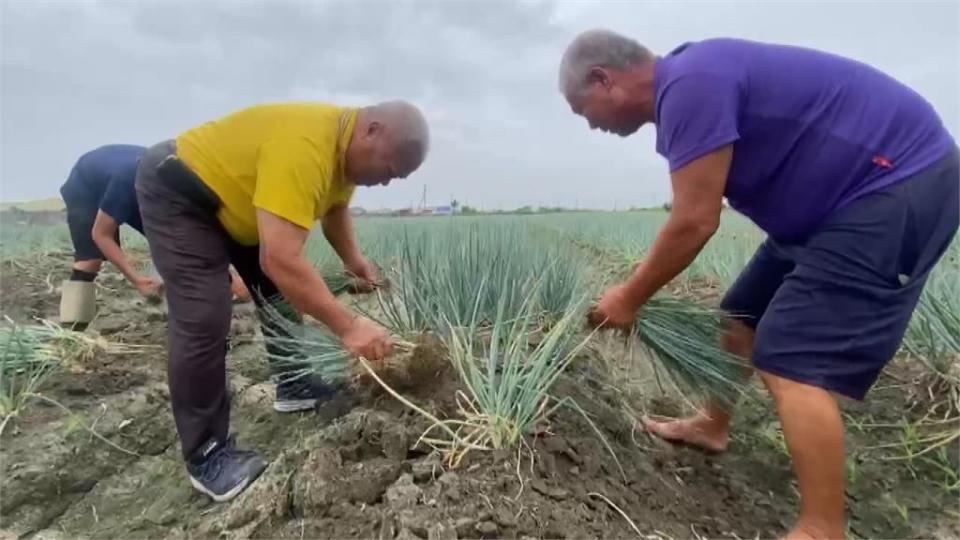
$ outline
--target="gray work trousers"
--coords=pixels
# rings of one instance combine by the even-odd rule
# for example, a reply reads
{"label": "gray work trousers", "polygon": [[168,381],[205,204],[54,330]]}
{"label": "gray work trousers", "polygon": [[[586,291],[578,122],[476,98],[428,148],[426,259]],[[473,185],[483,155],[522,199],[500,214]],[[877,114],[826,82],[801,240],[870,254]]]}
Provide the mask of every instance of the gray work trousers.
{"label": "gray work trousers", "polygon": [[[225,356],[232,312],[232,301],[228,265],[232,263],[256,301],[264,335],[284,333],[263,316],[263,300],[280,297],[277,288],[259,267],[259,246],[242,246],[230,238],[216,217],[220,199],[176,158],[175,141],[165,141],[148,149],[139,163],[135,185],[146,236],[154,263],[165,284],[168,307],[168,378],[173,412],[184,458],[189,459],[195,450],[211,439],[225,441],[229,432],[229,399],[226,389]],[[295,362],[276,362],[275,357],[295,358],[294,351],[269,350],[274,373],[298,368]],[[289,310],[282,310],[287,317],[296,319],[296,315]]]}

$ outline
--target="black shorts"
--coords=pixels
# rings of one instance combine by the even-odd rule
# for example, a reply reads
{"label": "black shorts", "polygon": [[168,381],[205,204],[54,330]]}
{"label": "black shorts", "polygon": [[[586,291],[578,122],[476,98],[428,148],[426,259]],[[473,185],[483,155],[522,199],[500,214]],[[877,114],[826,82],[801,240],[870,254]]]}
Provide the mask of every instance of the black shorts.
{"label": "black shorts", "polygon": [[960,169],[956,152],[928,168],[898,183],[859,198],[834,213],[804,243],[787,245],[766,239],[723,299],[722,308],[756,330],[752,360],[757,369],[861,400],[900,345],[930,270],[948,247],[960,224]]}
{"label": "black shorts", "polygon": [[[65,190],[60,190],[66,206],[67,222],[74,250],[74,261],[97,260],[105,260],[104,256],[94,241],[92,235],[92,229],[99,209],[97,205],[90,204],[85,197],[78,197]],[[119,246],[120,240],[119,229],[115,233],[114,238]]]}

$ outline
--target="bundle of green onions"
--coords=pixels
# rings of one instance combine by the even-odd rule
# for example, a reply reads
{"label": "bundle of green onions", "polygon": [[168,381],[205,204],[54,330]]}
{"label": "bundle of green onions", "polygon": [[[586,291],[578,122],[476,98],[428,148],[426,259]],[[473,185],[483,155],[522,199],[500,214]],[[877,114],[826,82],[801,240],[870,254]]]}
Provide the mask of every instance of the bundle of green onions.
{"label": "bundle of green onions", "polygon": [[490,285],[483,280],[467,299],[476,306],[468,320],[451,320],[446,313],[441,314],[446,328],[434,330],[444,343],[452,366],[459,377],[463,389],[456,392],[457,415],[441,420],[391,389],[377,377],[378,382],[394,397],[429,420],[431,424],[418,440],[442,451],[449,466],[456,467],[467,453],[473,450],[502,449],[519,445],[524,437],[548,422],[552,414],[563,406],[580,413],[606,447],[619,467],[619,462],[609,443],[589,417],[571,397],[558,399],[550,394],[555,382],[575,360],[591,337],[581,333],[585,302],[584,296],[570,300],[562,311],[563,315],[547,328],[542,327],[540,300],[542,282],[535,282],[514,297],[512,288],[500,288],[497,308],[492,317],[484,313],[480,307]]}
{"label": "bundle of green onions", "polygon": [[50,362],[76,370],[83,370],[87,364],[101,354],[129,354],[156,348],[148,345],[136,345],[110,341],[98,335],[74,331],[45,320],[40,320],[38,324],[26,325],[16,323],[8,318],[5,325],[0,328],[0,341],[3,345],[2,353],[5,359],[5,366],[22,365]]}
{"label": "bundle of green onions", "polygon": [[330,384],[340,384],[348,381],[351,375],[350,356],[344,349],[341,342],[332,332],[320,326],[304,322],[290,305],[281,297],[267,298],[263,303],[260,315],[263,321],[264,340],[268,358],[271,364],[281,373],[284,380],[290,380],[314,374]]}
{"label": "bundle of green onions", "polygon": [[341,268],[334,266],[323,266],[319,268],[321,276],[328,288],[334,296],[338,296],[347,292],[354,286],[355,278]]}
{"label": "bundle of green onions", "polygon": [[638,314],[634,327],[634,333],[645,347],[653,353],[652,357],[681,389],[729,404],[744,392],[746,367],[744,360],[723,350],[719,345],[722,321],[720,312],[699,305],[693,301],[663,296],[657,296],[650,300]]}
{"label": "bundle of green onions", "polygon": [[[451,443],[456,446],[492,448],[513,447],[539,423],[544,422],[564,401],[552,399],[550,392],[557,379],[576,358],[589,339],[578,332],[585,302],[583,298],[570,302],[562,317],[534,343],[530,340],[536,328],[539,310],[536,303],[540,288],[535,286],[523,296],[519,313],[508,313],[505,308],[509,301],[503,297],[491,322],[487,323],[475,319],[464,326],[448,323],[449,328],[444,337],[452,365],[464,383],[465,391],[458,396],[460,419],[444,422],[454,430],[455,437]],[[489,338],[483,336],[480,325],[488,326]]]}
{"label": "bundle of green onions", "polygon": [[57,358],[51,354],[43,338],[37,330],[14,323],[7,318],[7,324],[0,328],[0,402],[0,416],[7,417],[16,413],[22,403],[21,395],[35,391],[58,366]]}
{"label": "bundle of green onions", "polygon": [[[329,250],[325,250],[308,254],[328,288],[336,297],[356,289],[357,283],[357,278],[345,269],[339,259]],[[380,270],[380,264],[374,263],[378,270]]]}
{"label": "bundle of green onions", "polygon": [[[263,320],[264,342],[268,358],[273,366],[281,373],[280,380],[290,380],[311,376],[316,376],[328,384],[336,386],[349,383],[359,372],[351,354],[347,352],[339,338],[322,325],[304,321],[286,301],[278,296],[264,301],[261,313]],[[404,342],[399,343],[401,349],[412,348],[411,344]]]}
{"label": "bundle of green onions", "polygon": [[8,318],[0,328],[0,414],[8,415],[16,411],[20,404],[19,396],[36,390],[48,376],[61,367],[76,371],[85,371],[93,359],[104,354],[125,354],[143,351],[152,348],[151,346],[133,345],[109,341],[100,336],[68,330],[48,321],[41,321],[37,324],[28,325],[18,324]]}

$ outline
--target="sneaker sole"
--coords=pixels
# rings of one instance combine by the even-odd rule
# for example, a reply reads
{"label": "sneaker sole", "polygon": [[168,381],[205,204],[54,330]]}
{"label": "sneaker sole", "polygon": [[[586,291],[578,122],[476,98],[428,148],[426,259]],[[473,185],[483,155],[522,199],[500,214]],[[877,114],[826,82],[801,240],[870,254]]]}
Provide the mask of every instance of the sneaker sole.
{"label": "sneaker sole", "polygon": [[274,401],[273,405],[273,409],[278,412],[295,412],[314,409],[318,403],[318,399],[305,399],[301,400],[294,400]]}
{"label": "sneaker sole", "polygon": [[210,497],[217,502],[225,502],[230,500],[240,493],[254,480],[260,475],[247,477],[239,484],[224,494],[218,495],[209,490],[193,477],[189,476],[190,481],[194,488]]}

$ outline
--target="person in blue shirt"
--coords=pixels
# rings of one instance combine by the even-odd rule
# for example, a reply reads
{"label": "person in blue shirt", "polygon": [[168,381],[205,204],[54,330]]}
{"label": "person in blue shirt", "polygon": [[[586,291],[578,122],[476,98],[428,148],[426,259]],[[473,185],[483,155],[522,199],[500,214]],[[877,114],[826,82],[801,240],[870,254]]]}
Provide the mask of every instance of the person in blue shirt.
{"label": "person in blue shirt", "polygon": [[134,182],[138,161],[146,148],[140,146],[119,144],[102,146],[86,153],[80,157],[60,191],[66,205],[68,225],[74,249],[74,263],[70,281],[94,282],[104,260],[110,260],[143,296],[153,296],[159,293],[161,285],[159,278],[142,275],[133,268],[120,245],[119,227],[124,223],[143,235],[143,227],[134,187]]}
{"label": "person in blue shirt", "polygon": [[[120,245],[119,226],[126,224],[143,235],[143,226],[134,186],[135,174],[141,156],[146,149],[142,146],[115,144],[99,147],[86,153],[79,158],[59,192],[66,205],[67,220],[74,251],[74,261],[70,279],[63,286],[60,323],[81,331],[91,320],[95,311],[94,290],[93,283],[99,272],[104,260],[110,260],[143,297],[157,297],[162,291],[162,281],[158,278],[136,272]],[[233,293],[242,303],[250,300],[249,293],[232,267],[230,271]]]}

